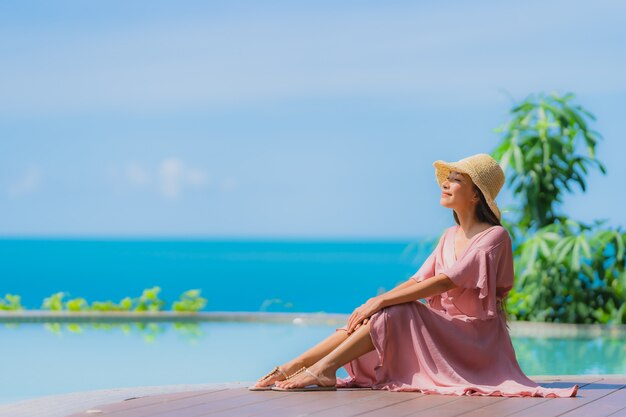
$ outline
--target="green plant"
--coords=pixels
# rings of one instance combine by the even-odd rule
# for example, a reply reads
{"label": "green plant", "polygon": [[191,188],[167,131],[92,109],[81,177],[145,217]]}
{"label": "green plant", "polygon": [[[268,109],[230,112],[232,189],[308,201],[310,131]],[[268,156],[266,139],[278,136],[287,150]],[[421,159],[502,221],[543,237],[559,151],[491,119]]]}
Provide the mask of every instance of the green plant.
{"label": "green plant", "polygon": [[594,226],[582,224],[569,219],[563,223],[557,222],[540,229],[515,249],[515,269],[517,273],[516,287],[524,290],[512,292],[509,302],[509,311],[514,317],[534,321],[549,321],[573,323],[619,323],[626,322],[626,291],[626,277],[624,251],[626,240],[626,234],[607,230],[594,230]]}
{"label": "green plant", "polygon": [[[125,297],[117,304],[111,300],[103,301],[94,301],[90,306],[87,300],[81,297],[72,299],[64,300],[69,294],[65,292],[57,292],[45,298],[41,306],[42,309],[54,311],[98,311],[102,312],[109,311],[160,311],[165,304],[163,300],[159,299],[158,295],[161,291],[161,287],[155,286],[155,287],[144,289],[141,296],[137,298]],[[192,289],[184,292],[172,306],[174,311],[200,311],[206,304],[207,300],[200,296],[201,289]],[[0,299],[0,310],[22,310],[25,308],[21,304],[21,296],[12,294],[6,294],[4,299]]]}
{"label": "green plant", "polygon": [[24,309],[21,303],[21,296],[8,293],[2,298],[4,299],[0,299],[0,310],[15,311]]}
{"label": "green plant", "polygon": [[45,298],[42,304],[42,309],[47,310],[55,311],[59,311],[63,310],[63,298],[68,294],[64,292],[58,292],[53,294],[49,297]]}
{"label": "green plant", "polygon": [[66,301],[65,305],[68,311],[85,311],[89,310],[89,307],[87,301],[83,298],[78,297],[80,298],[76,298]]}
{"label": "green plant", "polygon": [[87,301],[83,298],[80,297],[64,301],[64,298],[70,294],[63,292],[57,292],[49,297],[45,298],[42,305],[42,309],[54,311],[61,311],[65,310],[70,311],[85,311],[90,310]]}
{"label": "green plant", "polygon": [[121,300],[119,304],[117,304],[109,300],[103,302],[97,301],[92,302],[91,307],[91,311],[131,311],[133,305],[133,301],[131,297],[126,297]]}
{"label": "green plant", "polygon": [[172,308],[175,311],[196,312],[202,309],[207,304],[207,299],[200,296],[201,290],[197,289],[193,289],[186,291],[180,296],[178,300],[173,303]]}
{"label": "green plant", "polygon": [[[521,205],[521,215],[516,221],[517,228],[524,230],[534,227],[538,228],[555,222],[560,216],[556,212],[555,204],[562,203],[562,195],[565,191],[572,192],[571,183],[577,183],[585,192],[586,186],[584,178],[590,166],[595,164],[604,175],[607,169],[595,156],[596,145],[602,136],[587,126],[587,118],[595,120],[595,116],[580,106],[571,104],[574,94],[567,94],[562,97],[554,93],[548,95],[542,94],[531,96],[511,109],[512,119],[495,130],[503,135],[501,142],[492,155],[501,165],[505,171],[510,167],[512,172],[508,175],[508,186],[513,187],[513,193],[525,203]],[[588,156],[577,153],[577,148],[584,143]]]}
{"label": "green plant", "polygon": [[[521,204],[512,210],[516,218],[502,220],[502,224],[508,229],[514,242],[516,280],[514,288],[510,291],[506,306],[509,314],[519,320],[554,321],[577,323],[626,323],[626,274],[624,270],[624,250],[626,235],[620,228],[612,229],[603,226],[604,221],[596,221],[590,225],[579,223],[558,212],[557,205],[562,202],[561,196],[566,191],[571,192],[571,183],[578,184],[584,192],[587,187],[584,178],[590,165],[596,165],[604,175],[607,169],[595,157],[596,146],[601,136],[587,126],[587,119],[596,120],[592,114],[578,105],[570,104],[575,95],[569,93],[562,97],[554,93],[549,95],[531,96],[511,110],[512,119],[496,131],[503,134],[502,140],[492,155],[505,171],[510,170],[508,184]],[[578,154],[577,149],[581,144],[586,147],[588,156]]]}
{"label": "green plant", "polygon": [[144,289],[142,294],[136,301],[136,306],[134,307],[134,311],[160,311],[165,304],[165,302],[157,297],[161,290],[161,288],[156,285],[155,287]]}

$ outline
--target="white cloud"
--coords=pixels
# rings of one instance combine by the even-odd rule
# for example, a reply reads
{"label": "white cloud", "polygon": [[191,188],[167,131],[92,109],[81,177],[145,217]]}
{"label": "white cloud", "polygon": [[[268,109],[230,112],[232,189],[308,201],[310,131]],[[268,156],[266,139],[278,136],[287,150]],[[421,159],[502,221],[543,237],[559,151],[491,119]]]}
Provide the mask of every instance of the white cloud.
{"label": "white cloud", "polygon": [[30,165],[21,176],[8,186],[7,192],[10,197],[17,197],[29,194],[38,188],[42,180],[41,169],[35,165]]}
{"label": "white cloud", "polygon": [[[136,162],[129,163],[120,170],[116,167],[110,168],[110,176],[114,181],[123,183],[132,187],[149,189],[168,199],[179,199],[187,189],[206,189],[211,183],[208,173],[205,169],[190,166],[178,157],[171,156],[164,159],[153,167]],[[231,178],[218,182],[218,187],[223,190],[231,190],[237,187],[237,181]]]}
{"label": "white cloud", "polygon": [[182,186],[182,176],[183,164],[181,160],[174,158],[168,158],[161,163],[159,168],[160,184],[160,190],[163,196],[174,199],[177,198],[180,194]]}

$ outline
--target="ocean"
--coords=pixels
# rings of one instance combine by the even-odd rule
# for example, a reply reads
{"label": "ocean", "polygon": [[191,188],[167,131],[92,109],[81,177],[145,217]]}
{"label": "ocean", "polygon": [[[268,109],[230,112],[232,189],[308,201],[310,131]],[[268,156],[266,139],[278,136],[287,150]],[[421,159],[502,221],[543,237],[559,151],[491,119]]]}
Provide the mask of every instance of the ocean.
{"label": "ocean", "polygon": [[252,311],[350,313],[369,298],[392,288],[414,274],[432,250],[436,242],[418,241],[400,241],[210,240],[12,239],[0,239],[0,298],[8,293],[20,295],[25,309],[40,309],[44,298],[60,291],[68,293],[67,298],[83,297],[89,302],[110,300],[116,302],[127,296],[139,298],[144,288],[161,287],[159,297],[166,302],[165,309],[171,309],[171,304],[187,289],[199,289],[208,301],[203,311]]}

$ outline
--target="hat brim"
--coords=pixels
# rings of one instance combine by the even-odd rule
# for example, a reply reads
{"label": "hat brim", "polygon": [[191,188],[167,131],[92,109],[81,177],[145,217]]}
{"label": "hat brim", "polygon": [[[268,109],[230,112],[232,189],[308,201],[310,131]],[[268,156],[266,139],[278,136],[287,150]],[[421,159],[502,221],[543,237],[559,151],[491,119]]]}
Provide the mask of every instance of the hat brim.
{"label": "hat brim", "polygon": [[501,213],[496,203],[483,188],[479,183],[472,178],[472,174],[466,169],[465,170],[461,163],[457,162],[447,162],[442,160],[438,160],[433,163],[437,182],[441,186],[448,177],[451,171],[459,172],[470,176],[473,182],[481,191],[489,207],[498,219],[501,220]]}

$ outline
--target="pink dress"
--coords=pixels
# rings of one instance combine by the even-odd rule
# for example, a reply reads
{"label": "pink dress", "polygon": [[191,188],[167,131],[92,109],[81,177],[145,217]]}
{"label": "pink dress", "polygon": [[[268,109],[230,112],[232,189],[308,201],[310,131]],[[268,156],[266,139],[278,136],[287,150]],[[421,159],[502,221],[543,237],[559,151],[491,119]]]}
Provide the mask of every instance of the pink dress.
{"label": "pink dress", "polygon": [[[578,384],[568,388],[549,388],[540,386],[525,375],[519,366],[499,301],[514,285],[514,271],[511,238],[503,226],[493,226],[473,236],[458,261],[455,256],[454,241],[459,225],[447,228],[434,250],[421,267],[411,278],[418,282],[442,273],[449,277],[458,287],[444,293],[427,298],[428,305],[418,301],[403,303],[384,308],[370,317],[370,333],[375,349],[344,365],[349,377],[337,379],[337,387],[369,387],[394,391],[419,391],[424,393],[518,397],[575,397],[579,388]],[[337,329],[346,331],[347,325]]]}

